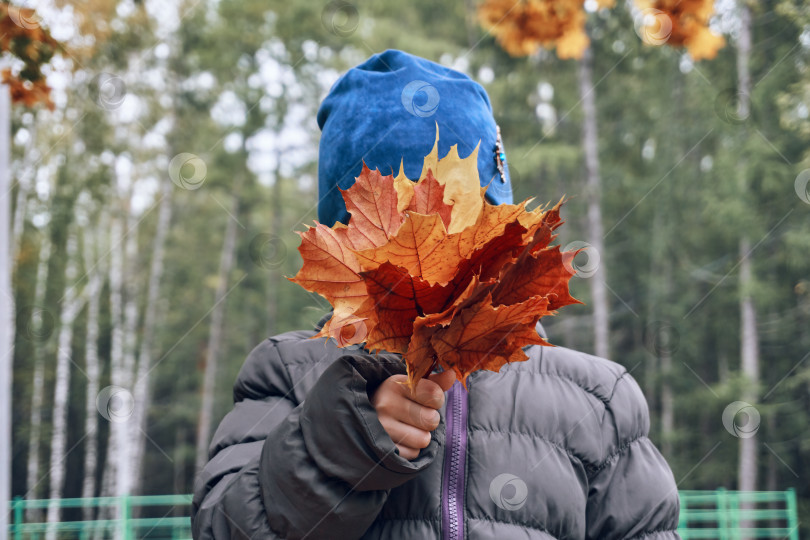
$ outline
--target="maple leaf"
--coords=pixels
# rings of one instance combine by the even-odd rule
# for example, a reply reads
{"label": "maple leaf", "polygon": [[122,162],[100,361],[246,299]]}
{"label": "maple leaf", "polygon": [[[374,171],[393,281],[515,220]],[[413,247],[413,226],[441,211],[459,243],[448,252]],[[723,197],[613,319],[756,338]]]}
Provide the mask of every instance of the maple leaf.
{"label": "maple leaf", "polygon": [[357,252],[357,256],[366,270],[391,261],[403,267],[410,273],[432,283],[447,282],[455,275],[455,269],[452,265],[452,257],[458,249],[447,241],[447,231],[440,216],[411,213],[396,235],[387,244],[374,248]]}
{"label": "maple leaf", "polygon": [[714,13],[714,0],[636,0],[636,5],[642,12],[642,17],[652,12],[652,17],[646,17],[640,21],[640,35],[645,43],[656,45],[666,44],[675,47],[685,47],[694,60],[713,59],[725,44],[724,38],[710,30],[709,23]]}
{"label": "maple leaf", "polygon": [[367,298],[356,311],[345,305],[336,305],[332,316],[324,325],[318,336],[328,337],[334,339],[339,348],[366,342],[368,335],[368,328],[375,326],[376,316],[373,307],[373,299]]}
{"label": "maple leaf", "polygon": [[437,214],[440,218],[445,227],[450,227],[452,206],[444,201],[445,186],[440,184],[435,178],[430,170],[428,170],[425,179],[413,187],[413,197],[408,201],[407,210],[426,215],[433,214]]}
{"label": "maple leaf", "polygon": [[403,217],[397,208],[397,193],[393,187],[393,176],[382,176],[378,170],[371,171],[363,162],[363,168],[353,187],[357,189],[340,190],[344,197],[347,209],[351,216],[352,226],[345,229],[346,234],[354,249],[364,249],[370,247],[383,245],[399,228],[403,221]]}
{"label": "maple leaf", "polygon": [[518,263],[511,266],[505,273],[493,291],[493,302],[497,305],[507,305],[526,297],[541,296],[549,298],[549,310],[555,310],[568,304],[581,303],[571,296],[566,281],[569,276],[575,273],[572,267],[572,262],[577,252],[573,251],[562,252],[558,245],[533,254],[529,250],[525,251]]}
{"label": "maple leaf", "polygon": [[329,301],[333,306],[339,303],[350,305],[359,305],[366,297],[365,287],[362,277],[358,274],[361,270],[356,256],[352,250],[346,226],[330,228],[321,223],[299,234],[302,240],[299,250],[304,262],[302,269],[292,280],[306,289],[321,295]]}
{"label": "maple leaf", "polygon": [[468,279],[443,285],[429,283],[418,277],[412,276],[404,269],[387,262],[373,271],[363,272],[369,296],[374,303],[376,324],[369,334],[366,344],[367,349],[372,350],[382,349],[391,352],[405,353],[408,347],[415,320],[428,314],[436,314],[451,309],[474,292],[474,285],[478,282],[472,274]]}
{"label": "maple leaf", "polygon": [[[562,59],[582,57],[590,42],[585,31],[586,14],[583,0],[525,0],[517,2],[513,0],[485,0],[478,9],[478,16],[481,22],[511,56],[525,56],[533,54],[541,47],[556,47],[558,57]],[[597,7],[608,8],[614,6],[614,0],[598,0]]]}
{"label": "maple leaf", "polygon": [[403,211],[407,208],[414,193],[415,185],[404,173],[404,163],[401,159],[400,167],[398,175],[393,179],[394,187],[397,192],[398,202],[397,207],[399,212]]}
{"label": "maple leaf", "polygon": [[568,287],[568,278],[575,273],[572,261],[580,250],[562,252],[558,246],[548,247],[555,237],[553,230],[561,225],[559,211],[562,201],[545,214],[534,234],[532,241],[526,246],[518,258],[504,270],[493,290],[493,304],[498,305],[512,304],[528,297],[540,296],[549,297],[549,310],[555,310],[568,304],[582,303],[571,296]]}
{"label": "maple leaf", "polygon": [[466,388],[466,379],[476,369],[486,369],[497,371],[506,363],[525,360],[526,356],[522,349],[524,345],[546,343],[535,331],[534,326],[541,317],[548,314],[548,298],[536,296],[512,305],[493,306],[491,293],[477,303],[459,310],[447,326],[437,328],[430,338],[430,343],[440,360],[440,364],[454,370]]}
{"label": "maple leaf", "polygon": [[554,314],[560,307],[579,302],[569,294],[568,282],[573,274],[572,261],[577,252],[564,252],[552,245],[555,229],[561,225],[560,211],[562,200],[549,209],[526,210],[528,202],[493,206],[485,200],[477,172],[477,150],[462,160],[453,146],[445,157],[438,159],[438,133],[432,150],[425,158],[420,178],[415,182],[405,177],[402,164],[396,177],[369,170],[365,165],[351,188],[341,191],[351,218],[347,226],[337,222],[332,228],[317,223],[301,233],[300,251],[304,264],[292,281],[326,298],[333,307],[333,314],[316,336],[332,338],[341,347],[362,343],[367,350],[400,353],[408,369],[407,385],[413,393],[419,379],[431,373],[436,366],[453,371],[465,386],[469,375],[479,369],[497,371],[506,363],[527,359],[521,348],[531,344],[548,345],[534,329],[541,317]]}
{"label": "maple leaf", "polygon": [[452,145],[447,155],[439,160],[438,155],[439,129],[437,124],[434,146],[431,151],[424,159],[422,171],[419,180],[419,184],[425,181],[428,175],[432,172],[439,183],[444,186],[443,199],[446,203],[453,206],[451,213],[451,223],[447,231],[451,233],[460,231],[472,225],[476,222],[484,204],[483,196],[475,196],[480,193],[477,165],[478,146],[465,158],[460,158],[457,149],[457,145]]}

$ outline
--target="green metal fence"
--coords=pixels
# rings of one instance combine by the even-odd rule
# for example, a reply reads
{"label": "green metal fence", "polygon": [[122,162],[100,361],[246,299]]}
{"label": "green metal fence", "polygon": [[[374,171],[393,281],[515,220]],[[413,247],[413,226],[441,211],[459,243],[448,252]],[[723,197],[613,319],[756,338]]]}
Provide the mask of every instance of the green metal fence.
{"label": "green metal fence", "polygon": [[679,532],[683,539],[705,539],[736,540],[754,538],[760,538],[799,540],[796,493],[792,488],[783,492],[743,492],[720,489],[715,491],[680,491],[681,510],[679,521]]}
{"label": "green metal fence", "polygon": [[[191,495],[164,495],[48,500],[31,500],[15,499],[12,504],[13,519],[10,537],[14,540],[44,539],[47,532],[51,531],[58,540],[99,540],[115,538],[121,540],[147,539],[152,540],[186,540],[192,538],[189,521]],[[782,492],[739,492],[720,489],[715,491],[683,491],[679,493],[681,504],[679,532],[684,540],[697,539],[737,540],[753,538],[762,538],[799,540],[796,494],[793,489]],[[62,521],[51,524],[44,522],[44,515],[52,502],[62,509]],[[93,519],[85,520],[82,516],[89,507]]]}
{"label": "green metal fence", "polygon": [[[114,538],[121,540],[147,539],[152,540],[191,540],[190,511],[191,495],[160,495],[156,496],[139,496],[29,500],[17,498],[12,502],[13,521],[10,527],[10,538],[14,540],[28,540],[43,539],[50,533],[60,540],[104,540]],[[62,509],[62,521],[55,523],[46,523],[43,518],[52,502]],[[93,519],[84,520],[83,515],[86,509],[90,509]],[[78,519],[70,520],[71,512]]]}

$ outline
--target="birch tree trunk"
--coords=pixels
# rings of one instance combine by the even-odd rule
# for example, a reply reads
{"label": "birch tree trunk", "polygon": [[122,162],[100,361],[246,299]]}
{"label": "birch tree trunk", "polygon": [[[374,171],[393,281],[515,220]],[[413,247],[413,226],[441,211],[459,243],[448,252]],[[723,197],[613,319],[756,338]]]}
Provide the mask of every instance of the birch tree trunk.
{"label": "birch tree trunk", "polygon": [[[111,216],[110,231],[109,277],[111,338],[110,347],[110,367],[111,381],[114,386],[120,386],[122,376],[124,347],[123,310],[123,230],[120,208],[114,208],[115,213]],[[113,496],[117,490],[116,483],[119,461],[118,456],[119,438],[116,429],[120,422],[114,420],[108,414],[104,417],[110,424],[109,434],[102,478],[101,497]],[[102,507],[99,511],[99,519],[108,519],[111,514],[109,507]],[[95,540],[103,537],[103,532],[98,528],[94,535]]]}
{"label": "birch tree trunk", "polygon": [[[779,490],[778,473],[778,469],[780,466],[777,462],[776,456],[773,452],[767,453],[767,464],[765,484],[764,489],[768,491],[774,492]],[[778,416],[774,414],[770,414],[768,420],[768,425],[775,433],[778,426]],[[774,518],[769,521],[769,527],[774,528],[780,528],[782,520]],[[769,509],[775,511],[773,515],[778,515],[777,511],[781,505],[773,500],[768,506]]]}
{"label": "birch tree trunk", "polygon": [[12,243],[12,260],[16,260],[20,245],[20,241],[24,225],[25,210],[27,205],[29,187],[27,182],[18,182],[18,188],[13,217],[12,234],[11,233]]}
{"label": "birch tree trunk", "polygon": [[[661,341],[660,348],[660,364],[662,380],[661,389],[661,420],[662,440],[661,449],[663,454],[668,457],[673,455],[673,438],[675,419],[675,401],[671,383],[673,375],[672,368],[673,343],[672,328],[667,318],[662,323],[659,337]],[[665,301],[668,301],[669,294],[667,294],[670,288],[672,279],[669,265],[665,264],[664,279]]]}
{"label": "birch tree trunk", "polygon": [[[127,227],[124,242],[125,265],[123,274],[125,278],[124,293],[123,352],[121,369],[115,384],[123,389],[122,398],[127,391],[130,402],[134,403],[131,392],[136,353],[137,323],[138,316],[137,301],[138,292],[136,271],[139,266],[137,260],[137,221],[131,210],[131,189],[126,195]],[[115,495],[120,496],[131,495],[133,482],[131,464],[132,442],[137,428],[132,421],[131,414],[133,410],[121,410],[122,415],[112,426],[117,441]]]}
{"label": "birch tree trunk", "polygon": [[[648,402],[650,415],[655,417],[661,407],[659,402],[660,396],[659,388],[660,382],[660,358],[655,343],[659,336],[651,334],[657,330],[654,326],[660,306],[659,290],[656,281],[651,280],[646,296],[648,301],[647,316],[647,325],[644,330],[644,346],[651,355],[650,361],[646,364],[644,394]],[[650,258],[649,276],[654,276],[659,271],[663,254],[662,250],[663,244],[659,241],[662,234],[662,219],[660,207],[656,206],[653,218],[652,231],[652,240],[649,252]],[[664,430],[660,430],[661,436]]]}
{"label": "birch tree trunk", "polygon": [[[73,322],[77,312],[77,296],[76,292],[77,263],[76,259],[77,245],[75,230],[68,233],[67,246],[67,261],[65,273],[66,292],[62,302],[58,340],[52,425],[50,465],[50,487],[49,498],[55,501],[48,506],[47,523],[57,523],[60,518],[60,509],[55,500],[61,498],[64,485],[67,435],[68,407],[71,364],[71,350],[73,334]],[[52,540],[56,538],[56,532],[49,529],[46,538]]]}
{"label": "birch tree trunk", "polygon": [[588,48],[579,64],[578,75],[579,89],[583,110],[583,144],[586,174],[586,193],[588,207],[587,218],[588,242],[603,259],[591,276],[589,282],[593,307],[594,335],[594,351],[597,356],[609,357],[609,316],[606,283],[606,273],[604,267],[604,235],[601,212],[601,182],[598,152],[597,123],[597,114],[595,100],[595,89],[593,85],[593,56],[592,49]]}
{"label": "birch tree trunk", "polygon": [[[32,383],[30,425],[27,466],[26,498],[38,498],[38,486],[40,482],[40,469],[41,419],[44,400],[44,348],[41,341],[45,339],[42,316],[36,317],[32,311],[31,332],[36,338],[34,342],[34,374]],[[34,297],[34,310],[43,309],[47,286],[50,251],[50,239],[46,233],[41,235],[41,240]],[[39,509],[28,508],[27,513],[27,520],[38,520]]]}
{"label": "birch tree trunk", "polygon": [[[86,336],[85,366],[87,378],[85,409],[84,475],[82,487],[82,498],[94,497],[96,492],[96,484],[98,433],[98,412],[96,402],[99,391],[100,368],[98,352],[100,295],[104,271],[102,264],[101,234],[95,235],[96,253],[94,257],[91,252],[89,238],[85,243],[85,266],[91,273],[88,285],[89,291]],[[93,510],[90,506],[83,508],[83,519],[88,520],[93,520]],[[100,231],[105,231],[108,226],[103,216],[100,220]]]}
{"label": "birch tree trunk", "polygon": [[[672,274],[666,248],[669,243],[666,237],[667,224],[666,210],[658,205],[655,210],[652,235],[650,275],[662,277],[652,281],[649,292],[649,325],[647,329],[647,349],[655,357],[650,363],[650,372],[646,385],[654,391],[646,390],[648,401],[653,414],[656,408],[655,396],[660,396],[660,431],[661,449],[664,456],[672,456],[672,436],[675,421],[674,406],[674,395],[670,382],[672,375],[672,361],[674,342],[673,329],[667,316],[658,317],[658,313],[667,311],[666,305],[670,300],[672,288]],[[654,390],[660,386],[659,392]]]}
{"label": "birch tree trunk", "polygon": [[[12,260],[16,260],[20,248],[22,235],[28,202],[28,196],[35,181],[35,171],[30,177],[24,181],[20,180],[18,186],[18,191],[14,211],[12,233],[12,240],[13,244],[12,255]],[[22,177],[24,172],[30,169],[36,171],[35,163],[27,157],[32,155],[32,151],[35,147],[37,128],[36,123],[28,129],[30,134],[28,143],[24,151],[25,161],[22,167],[20,167],[20,176]]]}
{"label": "birch tree trunk", "polygon": [[157,311],[161,279],[163,272],[163,262],[166,236],[171,223],[173,183],[164,179],[161,192],[158,213],[158,221],[153,246],[148,283],[143,328],[133,395],[134,401],[133,416],[131,420],[133,438],[132,443],[131,469],[134,482],[133,491],[139,491],[142,478],[141,470],[146,440],[146,421],[149,408],[150,396],[149,389],[155,331],[158,316]]}
{"label": "birch tree trunk", "polygon": [[[754,282],[752,263],[749,253],[751,249],[750,237],[745,231],[739,241],[740,268],[739,272],[741,360],[741,370],[747,380],[746,391],[742,400],[755,404],[758,398],[757,386],[759,381],[759,344],[756,309],[752,297]],[[751,51],[751,15],[749,6],[742,0],[739,4],[740,14],[740,29],[738,39],[737,61],[738,81],[738,117],[746,120],[750,113],[750,103],[751,81],[749,69],[749,62]],[[740,438],[738,480],[738,489],[746,491],[756,491],[758,462],[756,442],[754,437]],[[746,161],[741,159],[738,177],[742,184],[741,197],[749,191],[746,180]]]}
{"label": "birch tree trunk", "polygon": [[[8,218],[10,214],[10,152],[11,100],[8,87],[4,84],[0,84],[0,440],[11,441],[11,415],[12,373],[14,334],[14,302],[11,284],[12,250]],[[11,456],[11,444],[2,443],[0,447],[0,507],[0,540],[7,538],[9,512],[6,511],[10,500]]]}
{"label": "birch tree trunk", "polygon": [[[659,333],[659,360],[661,380],[661,450],[666,458],[674,455],[673,443],[675,424],[675,397],[672,385],[675,375],[673,371],[673,355],[678,342],[677,329],[671,324],[671,320],[668,315],[662,318]],[[651,276],[659,276],[660,292],[658,299],[661,305],[666,307],[663,312],[669,314],[673,299],[673,288],[672,257],[667,248],[672,245],[672,232],[675,228],[670,203],[677,202],[678,193],[673,188],[672,183],[664,183],[661,189],[663,203],[656,206],[656,219],[660,218],[659,229],[654,237],[655,246],[653,248],[659,257],[657,267]],[[681,118],[686,112],[684,101],[684,78],[677,67],[672,75],[671,86],[676,115]],[[678,133],[672,141],[678,155],[686,155],[685,138]]]}
{"label": "birch tree trunk", "polygon": [[[237,224],[235,219],[229,215],[219,264],[218,279],[211,321],[205,366],[201,408],[199,418],[196,451],[196,470],[200,471],[207,461],[209,440],[210,442],[216,374],[222,337],[225,308],[225,299],[228,288],[228,279],[233,263],[236,245]],[[238,189],[233,196],[230,212],[231,216],[237,216],[239,207]]]}

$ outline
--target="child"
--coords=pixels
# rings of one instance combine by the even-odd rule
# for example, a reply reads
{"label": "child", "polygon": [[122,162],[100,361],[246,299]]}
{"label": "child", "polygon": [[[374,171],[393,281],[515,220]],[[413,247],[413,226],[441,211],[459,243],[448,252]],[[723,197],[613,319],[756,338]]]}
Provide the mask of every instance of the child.
{"label": "child", "polygon": [[[262,342],[248,357],[234,386],[235,407],[222,421],[210,446],[210,460],[196,481],[192,520],[195,539],[257,538],[268,539],[616,539],[621,538],[676,539],[679,507],[677,488],[668,465],[648,438],[649,420],[646,402],[635,380],[619,364],[562,347],[527,347],[528,361],[505,365],[499,372],[477,371],[469,376],[466,391],[451,372],[438,373],[420,381],[413,399],[398,382],[405,380],[405,365],[396,354],[370,355],[357,346],[341,349],[331,341],[309,339],[318,329],[282,334]],[[479,179],[493,205],[512,201],[508,170],[485,89],[465,75],[400,51],[389,50],[348,71],[332,88],[317,114],[322,133],[319,161],[319,220],[328,226],[350,219],[336,185],[346,190],[360,172],[363,160],[372,169],[396,173],[403,157],[406,176],[418,179],[424,157],[434,145],[436,125],[440,126],[439,156],[445,155],[453,143],[464,158],[478,146]]]}

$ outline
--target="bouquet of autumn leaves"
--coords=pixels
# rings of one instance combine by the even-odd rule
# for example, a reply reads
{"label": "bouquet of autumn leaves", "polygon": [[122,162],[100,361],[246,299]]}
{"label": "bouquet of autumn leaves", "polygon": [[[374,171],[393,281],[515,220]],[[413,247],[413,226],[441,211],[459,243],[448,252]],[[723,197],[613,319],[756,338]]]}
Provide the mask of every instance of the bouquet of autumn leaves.
{"label": "bouquet of autumn leaves", "polygon": [[541,316],[554,314],[562,306],[579,302],[569,294],[568,281],[573,274],[572,263],[576,251],[562,252],[558,246],[549,246],[556,236],[552,232],[562,224],[559,212],[562,200],[550,209],[526,210],[527,203],[494,205],[486,201],[477,170],[477,150],[461,160],[454,145],[443,159],[438,159],[438,132],[435,145],[425,160],[418,183],[406,178],[401,165],[399,174],[385,176],[364,166],[352,187],[341,191],[351,217],[347,226],[339,222],[331,228],[319,223],[300,233],[303,267],[291,281],[326,298],[334,308],[332,317],[315,337],[332,337],[340,347],[363,343],[366,350],[401,353],[407,366],[408,385],[412,392],[419,379],[430,374],[437,365],[454,370],[466,389],[466,378],[477,369],[497,371],[506,363],[528,359],[521,347],[532,344],[549,345],[534,329]]}

